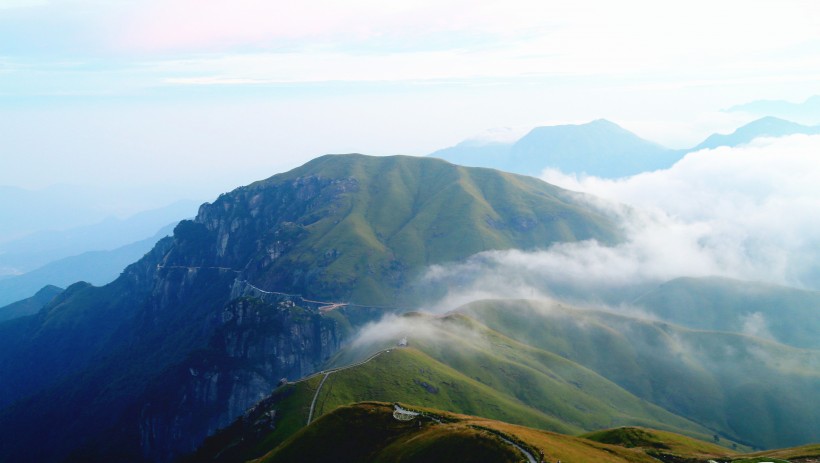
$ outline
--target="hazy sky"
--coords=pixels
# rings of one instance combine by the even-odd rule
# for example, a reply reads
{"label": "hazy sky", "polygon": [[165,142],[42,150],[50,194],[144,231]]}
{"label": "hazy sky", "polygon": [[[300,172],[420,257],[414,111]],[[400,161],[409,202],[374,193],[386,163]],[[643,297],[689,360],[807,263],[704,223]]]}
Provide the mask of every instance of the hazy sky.
{"label": "hazy sky", "polygon": [[171,182],[210,194],[285,170],[323,153],[424,154],[456,143],[486,129],[506,126],[516,128],[608,118],[644,137],[674,147],[692,146],[712,131],[732,129],[754,116],[720,110],[763,98],[799,102],[820,92],[820,3],[812,0],[659,2],[655,1],[439,1],[117,0],[0,0],[0,184],[34,188],[56,183],[154,185],[160,189]]}

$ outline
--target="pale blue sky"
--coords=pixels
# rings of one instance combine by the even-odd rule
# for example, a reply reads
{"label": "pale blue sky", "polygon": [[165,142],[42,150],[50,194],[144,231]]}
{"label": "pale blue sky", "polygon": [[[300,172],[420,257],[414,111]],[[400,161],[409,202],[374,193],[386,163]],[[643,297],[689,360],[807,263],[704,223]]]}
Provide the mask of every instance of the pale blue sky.
{"label": "pale blue sky", "polygon": [[722,112],[724,108],[761,99],[801,101],[820,92],[820,4],[813,1],[696,1],[678,2],[593,0],[557,2],[414,1],[401,3],[377,1],[161,0],[0,0],[0,184],[36,188],[56,183],[152,185],[159,189],[171,183],[206,196],[282,171],[323,153],[426,154],[488,129],[507,126],[522,130],[538,125],[608,118],[644,137],[676,148],[693,145],[714,130],[730,130],[754,115]]}

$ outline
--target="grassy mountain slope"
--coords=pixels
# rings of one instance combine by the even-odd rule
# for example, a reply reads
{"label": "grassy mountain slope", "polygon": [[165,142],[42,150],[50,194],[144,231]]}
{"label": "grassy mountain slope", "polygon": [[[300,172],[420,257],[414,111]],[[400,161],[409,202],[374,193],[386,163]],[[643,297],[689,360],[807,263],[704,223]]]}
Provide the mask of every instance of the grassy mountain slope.
{"label": "grassy mountain slope", "polygon": [[527,301],[482,301],[460,309],[495,330],[538,348],[551,352],[591,369],[637,396],[714,430],[721,436],[761,448],[785,447],[820,440],[820,406],[812,399],[820,394],[820,351],[799,349],[752,337],[729,333],[692,330],[669,324],[626,317],[603,312],[579,310],[557,304]]}
{"label": "grassy mountain slope", "polygon": [[[387,336],[343,349],[334,364],[346,364],[357,361],[380,349],[381,353],[362,364],[332,372],[325,379],[323,373],[281,388],[239,421],[219,434],[201,450],[198,460],[230,449],[248,458],[267,448],[273,448],[304,425],[314,403],[313,419],[350,403],[370,400],[403,402],[473,415],[571,434],[619,424],[637,424],[676,430],[705,439],[711,438],[711,431],[637,398],[595,373],[556,355],[527,346],[494,332],[459,314],[439,318],[410,314],[395,320],[401,327],[400,331],[382,330]],[[400,348],[393,347],[398,332],[410,335],[412,347]]]}
{"label": "grassy mountain slope", "polygon": [[791,346],[820,349],[820,292],[779,286],[712,277],[714,278],[679,278],[663,284],[635,300],[633,304],[662,319],[691,328],[744,333],[768,338]]}
{"label": "grassy mountain slope", "polygon": [[794,462],[801,462],[812,463],[820,461],[820,444],[815,444],[790,448],[778,449],[774,450],[754,453],[746,455],[747,458],[756,461],[770,460],[774,458],[779,459],[788,460]]}
{"label": "grassy mountain slope", "polygon": [[694,462],[721,461],[737,463],[780,462],[801,462],[812,463],[820,460],[820,448],[819,444],[749,453],[742,453],[730,452],[726,448],[707,442],[668,432],[645,428],[629,427],[623,427],[592,432],[581,437],[598,442],[636,449],[641,449],[657,460],[669,462]]}
{"label": "grassy mountain slope", "polygon": [[343,405],[364,400],[378,400],[382,401],[399,400],[437,408],[455,410],[465,413],[491,417],[566,432],[575,432],[579,428],[529,406],[504,391],[500,391],[456,369],[435,360],[418,350],[410,349],[393,349],[363,366],[330,375],[317,398],[315,417]]}
{"label": "grassy mountain slope", "polygon": [[[808,442],[816,440],[817,407],[812,398],[818,396],[818,354],[732,333],[696,331],[673,325],[533,301],[481,301],[442,317],[410,313],[364,329],[358,341],[341,351],[330,365],[341,366],[364,360],[374,351],[385,351],[365,363],[283,387],[218,438],[203,456],[234,448],[249,458],[277,445],[306,423],[312,401],[315,405],[314,418],[348,404],[366,400],[399,401],[568,433],[607,428],[618,424],[665,429],[647,437],[612,432],[597,437],[624,441],[642,439],[639,446],[689,456],[727,455],[731,451],[665,432],[674,431],[709,442],[716,436],[722,446],[777,446],[782,442]],[[395,342],[406,335],[411,347],[397,348]],[[654,440],[664,444],[653,447]]]}
{"label": "grassy mountain slope", "polygon": [[392,407],[386,404],[365,403],[343,408],[321,418],[311,426],[304,429],[272,452],[258,461],[263,462],[318,461],[363,462],[436,462],[459,461],[471,462],[492,461],[513,463],[520,461],[522,455],[511,446],[505,445],[495,436],[487,432],[458,423],[436,423],[431,420],[404,422],[397,421],[392,416]]}
{"label": "grassy mountain slope", "polygon": [[501,421],[401,403],[400,407],[420,412],[420,416],[408,422],[401,422],[392,417],[394,405],[382,402],[361,402],[340,407],[318,419],[278,444],[268,443],[258,446],[253,453],[234,453],[238,446],[225,448],[215,459],[201,454],[195,461],[251,461],[258,463],[289,461],[325,461],[331,458],[335,461],[404,461],[526,461],[524,450],[540,461],[561,461],[567,463],[606,462],[637,462],[704,463],[711,461],[734,462],[790,461],[812,463],[820,457],[820,447],[815,445],[743,454],[706,442],[673,433],[646,428],[629,427],[603,430],[576,437],[512,424]]}
{"label": "grassy mountain slope", "polygon": [[500,439],[499,435],[522,444],[529,450],[550,461],[557,459],[568,462],[592,461],[609,462],[649,462],[654,461],[640,452],[525,428],[491,420],[424,409],[428,413],[441,419],[441,424],[425,418],[409,422],[399,422],[392,417],[392,406],[381,403],[363,403],[340,408],[304,429],[258,462],[303,461],[326,461],[330,455],[335,461],[412,462],[449,462],[453,461],[478,462],[520,462],[526,457],[519,450]]}
{"label": "grassy mountain slope", "polygon": [[653,452],[658,452],[702,459],[713,459],[730,454],[729,450],[722,446],[670,432],[638,427],[621,427],[617,428],[602,430],[586,434],[581,437],[603,443],[622,446],[629,448],[641,448]]}
{"label": "grassy mountain slope", "polygon": [[[523,415],[510,417],[500,414],[505,409],[483,410],[455,401],[447,404],[436,400],[449,392],[457,400],[462,395],[451,379],[429,375],[423,366],[416,371],[410,368],[402,381],[416,392],[419,396],[370,396],[366,380],[352,388],[358,395],[345,396],[334,391],[327,393],[336,404],[364,400],[398,400],[565,432],[577,432],[608,427],[615,423],[641,423],[647,426],[680,430],[703,436],[709,434],[705,429],[637,398],[590,370],[553,353],[539,349],[506,336],[460,314],[452,314],[445,317],[409,316],[397,322],[412,343],[411,353],[416,348],[428,359],[425,363],[446,365],[454,373],[488,387],[497,395],[510,398],[551,417],[554,424],[526,421]],[[356,343],[340,352],[339,361],[349,362],[367,352],[387,347],[396,341],[396,337]],[[439,392],[423,395],[424,388],[417,385],[424,382]],[[402,362],[394,362],[389,368],[399,368]],[[354,380],[359,372],[355,369],[350,371]],[[390,354],[406,355],[402,350]]]}
{"label": "grassy mountain slope", "polygon": [[399,156],[378,158],[356,155],[320,157],[297,169],[251,185],[215,202],[214,209],[228,209],[229,219],[241,221],[249,215],[266,213],[264,208],[240,209],[229,204],[241,197],[246,205],[263,200],[267,191],[298,181],[308,184],[322,200],[311,206],[310,211],[280,234],[298,234],[300,238],[272,259],[267,250],[261,253],[254,249],[247,255],[261,282],[271,288],[293,283],[293,276],[285,281],[281,276],[284,271],[302,276],[295,281],[306,293],[318,297],[338,297],[368,304],[392,304],[411,297],[410,293],[400,291],[427,265],[460,260],[483,250],[519,248],[528,249],[542,248],[556,242],[590,239],[611,243],[618,239],[618,231],[609,218],[580,202],[574,194],[535,179],[487,169],[459,167],[440,160]]}
{"label": "grassy mountain slope", "polygon": [[[358,322],[321,315],[313,307],[309,316],[336,323],[315,323],[298,317],[292,307],[280,307],[277,300],[265,306],[264,311],[286,310],[294,316],[281,323],[235,304],[253,285],[264,290],[302,294],[312,299],[385,305],[410,304],[412,280],[429,264],[461,259],[481,250],[544,247],[556,242],[590,238],[612,243],[620,237],[615,223],[572,193],[534,179],[483,169],[468,169],[434,159],[343,155],[321,157],[299,168],[235,190],[201,207],[196,220],[184,220],[142,260],[128,267],[116,281],[99,288],[84,284],[73,285],[37,315],[0,323],[0,415],[0,430],[6,438],[0,448],[0,460],[27,457],[43,460],[60,459],[72,454],[84,461],[152,459],[162,461],[194,448],[207,435],[227,423],[270,391],[283,375],[293,378],[308,374],[337,349],[346,324],[365,322],[367,317],[356,316]],[[233,331],[226,329],[241,320],[247,323]],[[51,446],[35,445],[42,436]]]}

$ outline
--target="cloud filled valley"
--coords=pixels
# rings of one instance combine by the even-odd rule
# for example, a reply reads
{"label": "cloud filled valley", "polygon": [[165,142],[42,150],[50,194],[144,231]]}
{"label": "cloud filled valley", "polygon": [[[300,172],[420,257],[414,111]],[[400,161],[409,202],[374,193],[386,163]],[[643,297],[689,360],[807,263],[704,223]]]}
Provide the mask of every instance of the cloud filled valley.
{"label": "cloud filled valley", "polygon": [[671,168],[615,180],[586,176],[566,175],[558,171],[545,171],[541,179],[564,188],[594,195],[586,198],[595,206],[619,217],[626,239],[615,246],[607,246],[593,240],[555,244],[547,249],[530,251],[515,250],[483,252],[460,264],[431,266],[423,278],[424,283],[448,288],[448,296],[434,306],[445,309],[473,300],[490,297],[536,298],[559,295],[571,301],[621,303],[638,296],[647,287],[680,277],[724,277],[783,285],[815,290],[820,289],[820,270],[817,265],[820,239],[820,217],[814,212],[820,209],[820,161],[820,136],[797,136],[758,139],[747,145],[692,152]]}

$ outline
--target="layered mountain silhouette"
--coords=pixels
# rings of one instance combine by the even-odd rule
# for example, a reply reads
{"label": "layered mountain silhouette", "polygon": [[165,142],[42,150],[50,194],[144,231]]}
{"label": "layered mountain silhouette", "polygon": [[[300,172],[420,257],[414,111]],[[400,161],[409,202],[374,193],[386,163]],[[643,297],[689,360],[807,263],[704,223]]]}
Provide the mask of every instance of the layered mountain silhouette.
{"label": "layered mountain silhouette", "polygon": [[461,164],[494,168],[527,175],[538,176],[544,169],[552,168],[567,172],[582,173],[605,177],[621,177],[670,166],[681,157],[682,153],[645,140],[605,119],[599,119],[586,124],[537,127],[514,143],[493,142],[485,144],[473,141],[468,141],[450,148],[437,151],[429,155]]}
{"label": "layered mountain silhouette", "polygon": [[691,149],[673,150],[643,139],[608,120],[600,119],[584,124],[537,127],[520,139],[512,143],[488,142],[469,140],[452,147],[433,152],[430,156],[465,165],[495,168],[526,175],[538,176],[546,169],[556,169],[566,173],[591,175],[604,178],[619,178],[670,167],[688,152],[723,146],[737,146],[765,136],[774,137],[795,134],[820,134],[820,126],[807,126],[772,117],[764,117],[741,127],[731,134],[713,134],[701,143]]}
{"label": "layered mountain silhouette", "polygon": [[[197,203],[190,200],[180,200],[161,208],[144,211],[123,219],[110,217],[93,224],[59,230],[50,229],[61,224],[69,224],[73,222],[63,219],[61,214],[56,213],[51,216],[51,227],[14,239],[0,241],[0,271],[5,272],[2,276],[26,273],[58,260],[94,251],[109,251],[152,237],[163,227],[193,216],[197,208]],[[61,202],[54,199],[52,194],[31,205],[22,199],[19,204],[14,204],[12,209],[4,219],[13,222],[17,220],[16,215],[24,215],[27,207],[31,207],[29,214],[38,216],[51,214],[51,207],[60,206]],[[2,197],[3,189],[0,187],[0,204],[6,201],[15,202]],[[43,203],[49,198],[52,202],[49,208],[44,207]],[[70,190],[63,194],[70,198],[74,197]],[[67,213],[72,213],[75,209],[68,208]]]}
{"label": "layered mountain silhouette", "polygon": [[820,134],[820,126],[808,126],[785,120],[774,117],[765,117],[754,121],[739,128],[730,134],[713,134],[691,150],[710,149],[725,146],[731,147],[751,142],[754,139],[760,137],[778,137],[796,134]]}
{"label": "layered mountain silhouette", "polygon": [[[116,279],[126,266],[137,260],[153,248],[157,241],[171,233],[175,225],[169,225],[161,229],[151,237],[109,250],[87,251],[74,256],[62,258],[25,273],[0,279],[0,304],[4,304],[24,298],[46,285],[67,286],[78,281],[86,281],[96,285],[103,285]],[[20,315],[27,315],[34,312],[30,312]]]}
{"label": "layered mountain silhouette", "polygon": [[787,119],[800,120],[807,122],[815,122],[820,121],[820,95],[814,95],[801,102],[793,102],[781,100],[760,100],[734,106],[726,110],[730,112],[741,112],[750,114],[765,115],[769,115]]}
{"label": "layered mountain silhouette", "polygon": [[0,322],[28,315],[34,314],[40,310],[64,290],[54,285],[46,285],[29,298],[23,299],[3,307],[0,307]]}

